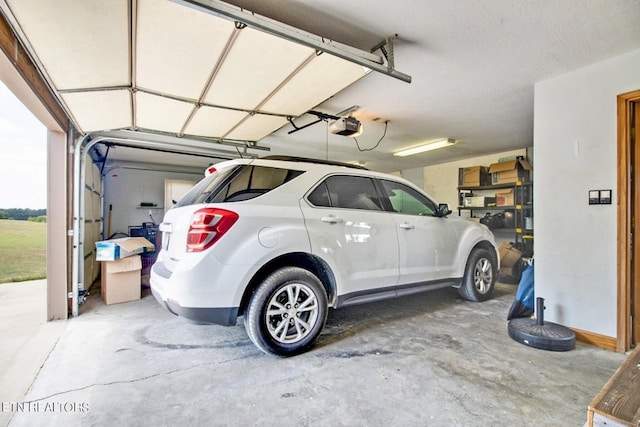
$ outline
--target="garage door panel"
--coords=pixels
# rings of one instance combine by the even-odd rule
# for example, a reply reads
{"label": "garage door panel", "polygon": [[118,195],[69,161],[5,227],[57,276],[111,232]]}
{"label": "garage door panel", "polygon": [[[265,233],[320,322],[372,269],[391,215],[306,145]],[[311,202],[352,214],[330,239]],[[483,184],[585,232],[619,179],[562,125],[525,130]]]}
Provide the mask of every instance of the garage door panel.
{"label": "garage door panel", "polygon": [[147,129],[153,129],[173,133],[179,133],[194,108],[193,104],[172,99],[144,93],[138,91],[136,94],[137,127]]}
{"label": "garage door panel", "polygon": [[[0,7],[25,43],[26,50],[30,53],[69,114],[72,124],[81,133],[128,129],[183,135],[191,134],[205,137],[257,141],[284,126],[286,116],[297,117],[314,108],[367,73],[368,69],[327,53],[316,54],[316,49],[307,45],[309,37],[296,40],[294,29],[283,33],[268,26],[239,24],[245,16],[225,18],[211,4],[211,13],[176,2],[161,0],[6,0]],[[214,107],[230,110],[227,114],[212,113]],[[187,123],[194,111],[193,124]],[[214,120],[207,124],[205,117]]]}
{"label": "garage door panel", "polygon": [[274,91],[310,56],[314,53],[313,49],[249,28],[244,28],[240,32],[205,98],[205,103],[249,110],[255,109]]}
{"label": "garage door panel", "polygon": [[128,0],[7,0],[8,4],[33,48],[38,52],[38,56],[56,87],[61,90],[70,89],[129,85],[129,77]]}
{"label": "garage door panel", "polygon": [[196,100],[201,96],[210,75],[234,29],[234,23],[169,1],[147,0],[138,0],[138,6],[136,59],[137,57],[137,83],[140,87],[164,93]]}
{"label": "garage door panel", "polygon": [[315,57],[261,108],[262,111],[297,116],[318,105],[334,94],[340,91],[371,71],[359,65],[348,62],[327,53],[324,53]]}
{"label": "garage door panel", "polygon": [[101,240],[101,224],[99,219],[94,220],[89,220],[85,222],[85,228],[84,251],[84,256],[86,257],[95,252],[95,243]]}
{"label": "garage door panel", "polygon": [[253,141],[257,141],[266,136],[275,130],[281,127],[287,123],[286,118],[277,116],[272,116],[260,114],[255,114],[243,122],[226,136],[226,138],[231,139]]}
{"label": "garage door panel", "polygon": [[233,110],[210,107],[200,107],[185,130],[185,134],[202,136],[215,135],[225,135],[242,120],[247,116],[247,112]]}
{"label": "garage door panel", "polygon": [[62,94],[62,98],[70,108],[82,131],[87,132],[109,129],[114,129],[129,128],[132,126],[131,117],[131,103],[130,92],[127,90],[114,90],[110,91],[98,91]]}
{"label": "garage door panel", "polygon": [[82,289],[88,289],[91,284],[96,281],[99,275],[100,269],[100,263],[95,260],[95,254],[90,254],[84,261],[84,280],[82,283]]}

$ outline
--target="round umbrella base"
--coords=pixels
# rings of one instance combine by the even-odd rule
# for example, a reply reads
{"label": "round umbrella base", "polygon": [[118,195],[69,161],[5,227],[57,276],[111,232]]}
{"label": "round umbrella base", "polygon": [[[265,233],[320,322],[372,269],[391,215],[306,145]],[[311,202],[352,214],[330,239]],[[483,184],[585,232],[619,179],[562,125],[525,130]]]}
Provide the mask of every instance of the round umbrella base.
{"label": "round umbrella base", "polygon": [[558,324],[550,322],[544,322],[542,325],[538,325],[535,319],[527,318],[516,318],[508,322],[508,333],[511,338],[525,345],[536,348],[553,351],[567,351],[575,348],[575,333],[568,328]]}

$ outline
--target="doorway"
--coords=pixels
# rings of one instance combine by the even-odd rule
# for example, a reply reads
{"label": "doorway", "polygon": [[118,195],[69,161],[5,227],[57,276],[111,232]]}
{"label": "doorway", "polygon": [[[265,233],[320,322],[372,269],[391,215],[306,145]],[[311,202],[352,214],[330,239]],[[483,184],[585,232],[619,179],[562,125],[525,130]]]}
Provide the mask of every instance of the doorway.
{"label": "doorway", "polygon": [[640,229],[635,228],[640,220],[640,142],[638,138],[636,129],[640,126],[640,90],[623,94],[618,96],[617,102],[618,106],[618,207],[618,301],[617,338],[616,349],[624,353],[640,343]]}
{"label": "doorway", "polygon": [[165,214],[183,195],[195,185],[195,181],[183,180],[165,179],[165,199],[164,204]]}

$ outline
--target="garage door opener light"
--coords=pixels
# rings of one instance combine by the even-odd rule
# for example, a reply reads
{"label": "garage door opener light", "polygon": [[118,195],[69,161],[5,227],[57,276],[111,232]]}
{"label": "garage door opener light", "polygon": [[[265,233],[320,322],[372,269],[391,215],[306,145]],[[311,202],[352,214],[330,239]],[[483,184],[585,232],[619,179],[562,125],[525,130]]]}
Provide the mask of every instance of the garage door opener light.
{"label": "garage door opener light", "polygon": [[408,149],[403,150],[393,153],[395,157],[396,156],[402,157],[412,155],[429,151],[453,145],[456,143],[456,140],[449,138],[433,142],[416,146]]}

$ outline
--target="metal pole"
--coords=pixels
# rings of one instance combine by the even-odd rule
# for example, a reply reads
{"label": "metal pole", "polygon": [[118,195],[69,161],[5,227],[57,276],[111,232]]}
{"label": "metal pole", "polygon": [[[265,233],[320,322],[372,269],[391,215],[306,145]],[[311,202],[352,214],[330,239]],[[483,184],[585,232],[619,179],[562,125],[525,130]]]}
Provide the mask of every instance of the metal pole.
{"label": "metal pole", "polygon": [[544,325],[544,298],[540,297],[536,298],[536,324],[540,326]]}

